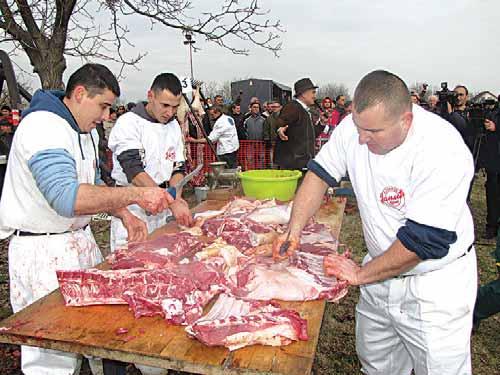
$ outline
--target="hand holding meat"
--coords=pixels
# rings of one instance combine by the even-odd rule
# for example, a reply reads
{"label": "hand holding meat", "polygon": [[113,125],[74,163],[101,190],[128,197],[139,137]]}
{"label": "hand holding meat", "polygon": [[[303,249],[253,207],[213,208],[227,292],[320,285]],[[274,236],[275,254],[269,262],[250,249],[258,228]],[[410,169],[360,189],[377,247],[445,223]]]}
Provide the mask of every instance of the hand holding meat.
{"label": "hand holding meat", "polygon": [[174,198],[163,189],[158,187],[148,187],[144,188],[139,188],[140,192],[136,201],[139,206],[148,212],[154,215],[164,211],[174,202]]}
{"label": "hand holding meat", "polygon": [[[273,258],[276,260],[281,260],[291,256],[296,252],[299,246],[300,241],[297,237],[286,234],[286,233],[276,238],[273,242]],[[284,255],[280,255],[280,250],[282,245],[286,245],[287,240],[289,243],[288,248]]]}
{"label": "hand holding meat", "polygon": [[332,254],[324,257],[324,267],[325,273],[329,276],[334,276],[338,279],[347,281],[351,285],[360,285],[359,278],[359,273],[362,268],[352,260],[341,255]]}
{"label": "hand holding meat", "polygon": [[122,216],[121,219],[124,226],[127,230],[128,234],[127,239],[128,242],[140,242],[145,241],[148,235],[148,230],[145,222],[144,222],[131,213]]}
{"label": "hand holding meat", "polygon": [[179,225],[190,227],[193,223],[193,218],[189,209],[187,202],[181,198],[177,198],[170,206],[174,217]]}

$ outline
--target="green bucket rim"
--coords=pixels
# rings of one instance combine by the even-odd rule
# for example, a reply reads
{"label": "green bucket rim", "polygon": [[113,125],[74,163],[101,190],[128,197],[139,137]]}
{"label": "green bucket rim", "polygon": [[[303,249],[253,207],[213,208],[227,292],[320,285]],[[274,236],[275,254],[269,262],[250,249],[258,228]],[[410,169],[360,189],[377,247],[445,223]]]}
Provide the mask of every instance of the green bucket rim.
{"label": "green bucket rim", "polygon": [[255,171],[261,171],[259,170],[251,170],[247,171],[239,172],[237,174],[240,179],[245,180],[249,180],[265,182],[288,181],[295,180],[299,179],[302,175],[302,172],[298,170],[278,170],[276,171],[285,172],[291,172],[293,173],[289,176],[283,177],[261,177],[255,176],[245,175],[245,173]]}

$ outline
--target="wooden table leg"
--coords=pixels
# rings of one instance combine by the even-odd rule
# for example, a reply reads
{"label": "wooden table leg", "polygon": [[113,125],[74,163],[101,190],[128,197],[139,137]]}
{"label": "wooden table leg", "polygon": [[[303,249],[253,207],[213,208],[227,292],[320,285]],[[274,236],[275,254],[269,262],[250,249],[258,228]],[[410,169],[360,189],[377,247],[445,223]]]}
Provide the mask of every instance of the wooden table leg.
{"label": "wooden table leg", "polygon": [[127,363],[122,362],[113,360],[105,359],[102,360],[103,364],[103,371],[104,375],[126,375],[127,371],[126,372],[127,364]]}

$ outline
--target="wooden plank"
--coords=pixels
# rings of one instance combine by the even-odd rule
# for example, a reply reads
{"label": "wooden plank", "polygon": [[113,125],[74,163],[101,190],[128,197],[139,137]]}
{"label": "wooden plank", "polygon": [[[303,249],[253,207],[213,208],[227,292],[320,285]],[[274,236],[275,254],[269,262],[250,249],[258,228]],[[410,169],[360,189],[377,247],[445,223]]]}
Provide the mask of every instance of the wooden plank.
{"label": "wooden plank", "polygon": [[[325,301],[295,302],[280,302],[283,307],[294,309],[304,318],[308,320],[308,330],[309,340],[296,342],[284,347],[276,347],[254,346],[241,349],[231,353],[224,347],[207,347],[199,342],[189,338],[182,327],[169,325],[161,317],[135,319],[126,305],[75,307],[65,307],[61,293],[57,290],[0,323],[0,327],[6,327],[8,330],[0,330],[0,342],[36,346],[124,361],[203,374],[259,374],[263,373],[301,375],[310,373],[316,350],[325,305]],[[334,235],[338,237],[340,230],[345,202],[332,201],[324,205],[317,216],[318,220],[332,225]],[[226,202],[216,201],[205,201],[195,208],[195,212],[220,209]],[[175,224],[163,227],[163,233],[175,231]],[[122,335],[117,334],[117,328],[126,328],[128,332]]]}

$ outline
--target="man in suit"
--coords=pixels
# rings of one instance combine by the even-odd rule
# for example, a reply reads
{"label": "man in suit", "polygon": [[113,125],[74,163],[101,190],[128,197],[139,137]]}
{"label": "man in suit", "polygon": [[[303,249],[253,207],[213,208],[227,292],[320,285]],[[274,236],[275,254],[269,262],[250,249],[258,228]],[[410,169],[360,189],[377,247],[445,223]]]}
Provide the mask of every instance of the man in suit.
{"label": "man in suit", "polygon": [[277,133],[279,137],[277,141],[274,157],[275,162],[280,169],[296,169],[300,170],[305,169],[307,164],[315,155],[315,140],[322,128],[318,126],[314,126],[309,109],[315,103],[317,86],[315,86],[309,78],[304,78],[297,81],[294,85],[295,96],[293,100],[285,105],[282,110],[277,121],[278,125]]}

